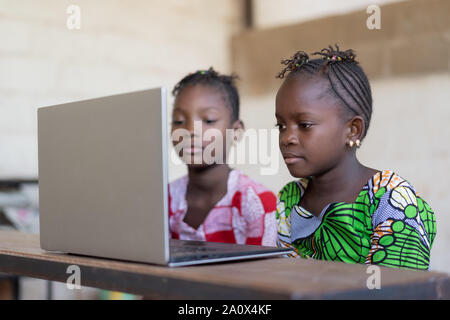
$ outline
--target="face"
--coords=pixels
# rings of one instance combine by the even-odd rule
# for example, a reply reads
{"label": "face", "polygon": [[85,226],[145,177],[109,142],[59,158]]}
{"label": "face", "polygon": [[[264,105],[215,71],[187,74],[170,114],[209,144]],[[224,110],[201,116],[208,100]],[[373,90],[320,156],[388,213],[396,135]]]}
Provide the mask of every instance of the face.
{"label": "face", "polygon": [[190,167],[203,167],[214,164],[226,162],[226,155],[233,141],[233,137],[227,137],[227,128],[229,134],[239,127],[241,121],[236,121],[232,124],[232,112],[225,99],[222,92],[218,89],[207,85],[194,85],[185,87],[181,90],[176,98],[172,118],[172,141],[176,151],[183,161]]}
{"label": "face", "polygon": [[276,99],[276,110],[277,126],[279,130],[279,142],[280,150],[291,175],[298,178],[318,175],[329,170],[338,164],[346,152],[346,139],[351,130],[345,123],[343,119],[341,108],[333,99],[323,94],[327,88],[327,84],[324,79],[288,78],[279,89]]}

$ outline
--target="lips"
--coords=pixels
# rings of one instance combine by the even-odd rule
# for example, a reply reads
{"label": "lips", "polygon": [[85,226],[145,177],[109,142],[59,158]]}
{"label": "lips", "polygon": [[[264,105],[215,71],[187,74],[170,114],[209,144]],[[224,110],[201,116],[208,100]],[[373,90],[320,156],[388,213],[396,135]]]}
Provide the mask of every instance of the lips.
{"label": "lips", "polygon": [[304,157],[293,153],[282,153],[283,157],[286,164],[289,165],[294,164],[300,161],[304,160]]}

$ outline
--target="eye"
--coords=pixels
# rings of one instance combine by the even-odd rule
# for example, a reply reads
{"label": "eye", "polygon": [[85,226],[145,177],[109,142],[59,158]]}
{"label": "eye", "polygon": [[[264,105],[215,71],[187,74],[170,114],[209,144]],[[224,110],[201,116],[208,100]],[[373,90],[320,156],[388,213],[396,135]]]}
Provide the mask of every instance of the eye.
{"label": "eye", "polygon": [[173,120],[172,123],[174,125],[182,125],[184,122],[181,120]]}
{"label": "eye", "polygon": [[299,125],[300,127],[305,129],[309,129],[313,124],[309,123],[300,123]]}
{"label": "eye", "polygon": [[218,121],[216,120],[214,120],[208,119],[203,121],[207,124],[212,124]]}
{"label": "eye", "polygon": [[280,123],[276,123],[275,126],[280,131],[284,129],[285,129],[285,125]]}

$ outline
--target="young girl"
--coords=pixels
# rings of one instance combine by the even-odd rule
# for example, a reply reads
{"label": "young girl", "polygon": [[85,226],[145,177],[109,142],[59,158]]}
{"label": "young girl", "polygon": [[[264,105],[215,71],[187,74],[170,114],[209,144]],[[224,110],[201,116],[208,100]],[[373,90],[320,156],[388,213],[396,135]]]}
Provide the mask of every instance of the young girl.
{"label": "young girl", "polygon": [[301,179],[289,183],[279,192],[277,205],[278,245],[294,249],[293,257],[310,258],[355,263],[378,264],[382,266],[416,269],[428,269],[432,244],[436,234],[435,217],[431,208],[417,193],[409,182],[390,170],[377,170],[361,165],[356,156],[356,152],[367,133],[372,113],[372,101],[370,85],[364,72],[355,59],[354,50],[340,51],[337,45],[313,54],[320,58],[312,59],[303,51],[297,52],[293,57],[281,62],[286,66],[277,77],[285,79],[276,96],[276,113],[280,149],[291,176]]}
{"label": "young girl", "polygon": [[[237,170],[231,169],[226,163],[226,155],[234,140],[225,139],[227,129],[238,136],[237,132],[245,127],[239,117],[239,95],[234,83],[235,76],[221,75],[211,68],[208,70],[198,71],[185,77],[175,86],[173,93],[176,98],[172,118],[172,137],[174,146],[182,160],[186,162],[189,174],[169,184],[169,223],[172,238],[180,239],[274,246],[276,245],[276,198],[273,193]],[[203,157],[212,146],[217,148],[211,153],[214,161]],[[211,140],[206,135],[207,130],[220,133]],[[174,134],[181,129],[186,135]]]}

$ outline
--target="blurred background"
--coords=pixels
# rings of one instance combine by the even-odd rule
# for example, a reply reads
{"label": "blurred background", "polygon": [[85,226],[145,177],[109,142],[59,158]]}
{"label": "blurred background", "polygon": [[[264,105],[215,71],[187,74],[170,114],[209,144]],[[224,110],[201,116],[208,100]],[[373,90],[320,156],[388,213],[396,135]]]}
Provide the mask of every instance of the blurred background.
{"label": "blurred background", "polygon": [[[14,229],[35,233],[39,232],[38,215],[37,128],[37,107],[162,86],[170,90],[187,73],[212,66],[222,73],[236,72],[241,79],[238,83],[241,96],[241,117],[247,128],[271,129],[275,126],[274,109],[276,92],[282,82],[274,76],[281,70],[280,59],[289,57],[299,49],[312,53],[337,42],[342,49],[354,49],[371,82],[374,103],[371,127],[358,155],[365,165],[379,169],[391,169],[407,179],[436,212],[437,235],[431,254],[431,270],[450,272],[450,231],[450,177],[448,173],[450,146],[450,72],[450,0],[380,0],[316,1],[294,0],[135,0],[130,1],[108,0],[35,0],[0,0],[0,132],[0,229]],[[71,291],[61,284],[28,278],[15,278],[0,273],[0,298],[45,299],[131,298],[124,295],[87,288]],[[277,175],[260,175],[261,164],[235,166],[276,192],[287,182],[293,179],[280,159]],[[367,24],[374,12],[366,10],[369,5],[379,5],[380,29],[369,29]],[[184,165],[169,164],[169,175],[172,180],[186,173]],[[79,28],[73,28],[73,5],[79,9]],[[169,94],[168,103],[172,108],[173,98]]]}

